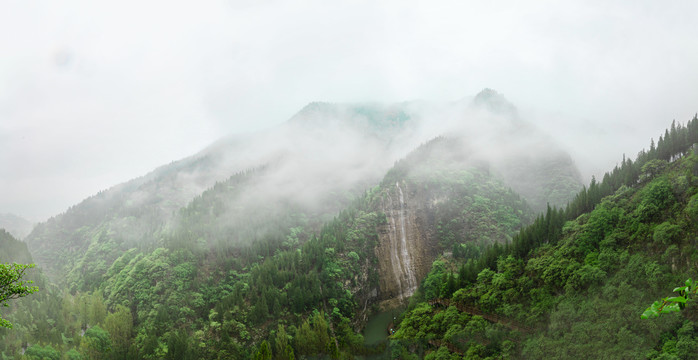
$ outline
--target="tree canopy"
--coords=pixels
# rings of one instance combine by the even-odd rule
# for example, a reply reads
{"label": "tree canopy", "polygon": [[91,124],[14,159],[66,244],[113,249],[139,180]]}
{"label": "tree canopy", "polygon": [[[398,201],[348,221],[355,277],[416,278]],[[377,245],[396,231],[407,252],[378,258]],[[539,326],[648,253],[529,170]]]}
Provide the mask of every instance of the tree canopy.
{"label": "tree canopy", "polygon": [[[4,307],[10,306],[6,301],[26,296],[39,290],[37,286],[29,286],[34,283],[30,279],[29,281],[21,280],[26,270],[34,267],[34,264],[27,264],[29,265],[15,263],[11,264],[5,263],[0,263],[0,304]],[[0,327],[6,327],[11,328],[12,324],[8,321],[0,317]]]}

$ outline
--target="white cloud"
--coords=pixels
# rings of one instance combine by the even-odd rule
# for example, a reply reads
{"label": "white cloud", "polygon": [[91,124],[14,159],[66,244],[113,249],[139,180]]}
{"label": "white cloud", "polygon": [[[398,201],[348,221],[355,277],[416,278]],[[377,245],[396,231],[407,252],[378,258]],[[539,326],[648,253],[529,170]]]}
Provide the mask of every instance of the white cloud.
{"label": "white cloud", "polygon": [[491,2],[436,1],[271,1],[149,2],[123,1],[108,3],[79,0],[26,2],[9,0],[0,5],[0,32],[9,36],[0,37],[0,209],[40,218],[54,214],[95,192],[144,173],[158,165],[189,155],[226,133],[257,130],[284,121],[309,101],[319,100],[345,102],[354,101],[453,100],[474,94],[486,86],[500,91],[557,136],[561,137],[586,170],[585,175],[605,170],[624,152],[632,155],[674,120],[687,121],[698,109],[698,45],[694,38],[698,25],[692,17],[698,10],[696,2],[579,1]]}

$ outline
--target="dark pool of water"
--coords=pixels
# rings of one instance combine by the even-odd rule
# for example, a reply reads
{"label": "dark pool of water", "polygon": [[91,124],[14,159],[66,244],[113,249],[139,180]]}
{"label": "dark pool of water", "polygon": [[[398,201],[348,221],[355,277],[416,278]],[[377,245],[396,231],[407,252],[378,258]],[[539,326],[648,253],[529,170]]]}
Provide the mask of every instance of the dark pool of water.
{"label": "dark pool of water", "polygon": [[396,309],[375,314],[370,317],[368,322],[363,331],[364,341],[366,345],[375,345],[388,339],[388,326],[400,312],[400,311]]}

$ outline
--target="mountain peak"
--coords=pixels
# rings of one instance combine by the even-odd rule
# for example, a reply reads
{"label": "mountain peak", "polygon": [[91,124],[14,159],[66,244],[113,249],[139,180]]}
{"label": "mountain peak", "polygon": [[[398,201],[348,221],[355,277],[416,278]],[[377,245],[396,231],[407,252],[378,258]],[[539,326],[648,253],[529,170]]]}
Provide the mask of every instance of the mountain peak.
{"label": "mountain peak", "polygon": [[313,127],[324,126],[331,124],[343,124],[367,131],[376,134],[397,129],[403,128],[407,122],[411,119],[412,115],[407,107],[406,103],[388,104],[384,104],[375,102],[355,103],[342,103],[312,102],[304,107],[289,120],[290,123]]}
{"label": "mountain peak", "polygon": [[475,96],[472,103],[474,107],[486,109],[496,114],[516,116],[517,114],[517,108],[501,94],[494,90],[489,88],[485,88]]}

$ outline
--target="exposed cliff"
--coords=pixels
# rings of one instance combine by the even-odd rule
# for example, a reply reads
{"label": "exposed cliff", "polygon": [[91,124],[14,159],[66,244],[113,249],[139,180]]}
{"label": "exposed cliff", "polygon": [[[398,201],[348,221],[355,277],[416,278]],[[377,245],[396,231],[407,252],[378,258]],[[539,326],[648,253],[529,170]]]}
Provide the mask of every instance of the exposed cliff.
{"label": "exposed cliff", "polygon": [[429,231],[434,225],[428,221],[433,218],[423,193],[412,191],[405,181],[396,182],[394,186],[384,190],[381,205],[381,210],[386,216],[386,223],[378,228],[379,244],[375,249],[376,256],[379,260],[380,286],[379,298],[383,300],[390,300],[403,301],[415,292],[421,279],[425,276],[431,265],[431,261],[438,252],[437,246],[435,246],[433,233]]}
{"label": "exposed cliff", "polygon": [[482,247],[496,242],[502,243],[510,239],[514,232],[532,220],[533,212],[526,202],[495,176],[488,171],[486,165],[471,159],[462,150],[462,144],[458,139],[438,138],[417,149],[403,162],[399,162],[388,174],[382,183],[374,209],[385,216],[385,221],[379,223],[377,230],[378,242],[374,250],[376,258],[379,283],[377,298],[381,308],[395,308],[413,295],[438,255],[448,253],[461,258],[472,255]]}

